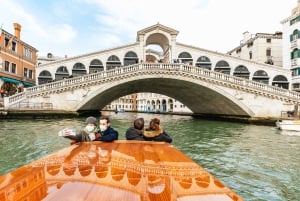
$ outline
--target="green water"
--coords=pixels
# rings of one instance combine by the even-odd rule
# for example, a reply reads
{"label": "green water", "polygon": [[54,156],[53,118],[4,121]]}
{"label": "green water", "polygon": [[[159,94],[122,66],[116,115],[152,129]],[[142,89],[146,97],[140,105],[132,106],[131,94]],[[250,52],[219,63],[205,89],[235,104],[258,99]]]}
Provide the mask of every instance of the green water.
{"label": "green water", "polygon": [[[119,131],[119,139],[125,139],[125,131],[136,117],[144,117],[147,123],[155,116],[160,118],[162,126],[173,138],[172,144],[189,156],[196,162],[218,178],[246,200],[257,201],[300,201],[300,134],[296,135],[288,135],[281,132],[270,126],[259,126],[235,123],[201,120],[186,116],[164,115],[125,113],[111,114],[112,122],[113,127]],[[57,136],[57,132],[61,129],[67,127],[79,129],[83,126],[84,118],[63,119],[17,120],[0,120],[0,175],[4,174],[14,169],[34,160],[47,155],[66,146],[69,146],[69,140]]]}

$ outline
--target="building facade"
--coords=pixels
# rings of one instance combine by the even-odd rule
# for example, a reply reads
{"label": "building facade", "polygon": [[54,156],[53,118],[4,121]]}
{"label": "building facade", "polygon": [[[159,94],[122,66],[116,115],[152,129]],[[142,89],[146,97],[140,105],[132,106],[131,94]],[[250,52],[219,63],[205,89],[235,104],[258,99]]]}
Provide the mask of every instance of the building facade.
{"label": "building facade", "polygon": [[281,23],[283,27],[283,46],[282,50],[283,60],[283,64],[284,68],[290,69],[292,78],[291,79],[291,89],[300,92],[300,1],[298,0],[297,2],[297,6],[291,11],[291,15],[285,19],[281,21]]}
{"label": "building facade", "polygon": [[255,35],[251,35],[248,31],[243,33],[243,40],[240,41],[240,45],[227,53],[230,55],[235,56],[244,59],[246,59],[262,63],[279,66],[282,66],[282,32],[275,32],[274,34],[264,33],[256,33]]}
{"label": "building facade", "polygon": [[0,38],[0,84],[1,88],[5,90],[5,95],[12,95],[18,92],[23,90],[24,86],[25,87],[35,86],[36,71],[35,69],[37,57],[37,49],[28,44],[21,40],[21,25],[17,23],[13,23],[15,32],[14,35],[6,31],[1,29]]}

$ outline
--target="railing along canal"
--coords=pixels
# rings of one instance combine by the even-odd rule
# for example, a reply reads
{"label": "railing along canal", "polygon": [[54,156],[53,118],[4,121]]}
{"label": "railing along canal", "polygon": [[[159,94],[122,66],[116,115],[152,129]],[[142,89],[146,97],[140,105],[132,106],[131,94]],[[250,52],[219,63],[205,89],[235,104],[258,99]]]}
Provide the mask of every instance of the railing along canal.
{"label": "railing along canal", "polygon": [[242,90],[249,89],[267,93],[278,96],[287,99],[296,103],[300,103],[300,93],[281,88],[258,82],[249,80],[226,74],[197,67],[183,64],[153,63],[141,63],[128,66],[120,67],[113,69],[105,71],[95,73],[73,78],[66,79],[50,83],[44,84],[29,88],[24,92],[8,97],[8,101],[7,105],[11,105],[26,99],[27,95],[34,95],[46,93],[46,92],[70,87],[78,85],[82,85],[86,84],[90,82],[98,81],[102,79],[107,79],[122,75],[125,75],[129,73],[150,72],[157,70],[161,71],[174,72],[172,71],[180,72],[183,76],[187,74],[197,76],[209,80],[219,82],[219,84],[229,84],[234,85]]}

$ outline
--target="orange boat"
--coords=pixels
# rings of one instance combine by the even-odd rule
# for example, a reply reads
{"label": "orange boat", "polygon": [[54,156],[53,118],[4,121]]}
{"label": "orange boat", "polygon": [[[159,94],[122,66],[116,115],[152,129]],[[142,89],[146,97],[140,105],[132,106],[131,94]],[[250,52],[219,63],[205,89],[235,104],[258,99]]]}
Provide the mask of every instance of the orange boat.
{"label": "orange boat", "polygon": [[242,201],[242,198],[176,148],[170,144],[157,142],[129,141],[124,141],[120,140],[111,143],[97,142],[86,142],[70,146],[15,170],[0,177],[0,200],[28,201],[47,200],[74,200],[79,201],[84,200],[107,201],[202,201]]}

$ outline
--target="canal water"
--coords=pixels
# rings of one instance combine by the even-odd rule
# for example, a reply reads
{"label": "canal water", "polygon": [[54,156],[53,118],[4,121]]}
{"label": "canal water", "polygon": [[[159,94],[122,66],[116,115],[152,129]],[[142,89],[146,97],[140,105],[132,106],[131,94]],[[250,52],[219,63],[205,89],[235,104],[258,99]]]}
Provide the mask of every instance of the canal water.
{"label": "canal water", "polygon": [[[270,126],[259,126],[253,125],[196,119],[189,116],[163,115],[151,114],[121,113],[117,114],[111,113],[112,123],[113,127],[119,131],[119,139],[125,139],[125,132],[128,127],[132,125],[133,120],[138,117],[144,117],[147,124],[151,118],[156,117],[160,118],[162,127],[172,136],[173,140],[172,144],[194,160],[197,163],[214,175],[246,200],[253,201],[300,201],[300,135],[296,133],[283,133]],[[32,161],[47,155],[69,145],[70,141],[57,135],[59,130],[66,127],[80,129],[83,125],[85,118],[68,118],[64,119],[0,120],[0,176],[14,169]]]}

